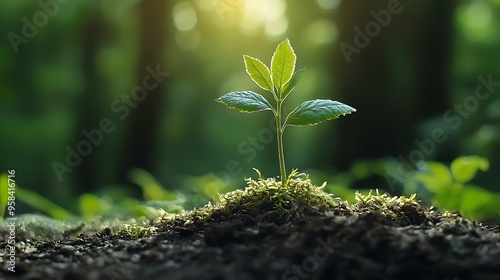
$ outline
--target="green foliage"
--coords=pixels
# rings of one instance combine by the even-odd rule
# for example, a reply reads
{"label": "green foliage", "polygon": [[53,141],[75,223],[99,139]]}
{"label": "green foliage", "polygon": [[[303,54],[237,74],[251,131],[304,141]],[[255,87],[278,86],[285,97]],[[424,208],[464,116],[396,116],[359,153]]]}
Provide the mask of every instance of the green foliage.
{"label": "green foliage", "polygon": [[451,164],[451,171],[455,181],[462,183],[466,183],[473,179],[477,171],[480,170],[484,172],[489,169],[489,162],[487,159],[476,156],[470,156],[466,157],[461,157],[454,160]]}
{"label": "green foliage", "polygon": [[281,93],[283,88],[289,81],[291,79],[295,69],[296,60],[297,58],[291,45],[288,39],[279,44],[275,52],[272,57],[271,61],[272,79],[275,87],[277,91]]}
{"label": "green foliage", "polygon": [[351,107],[336,101],[317,99],[315,100],[305,101],[291,112],[288,116],[285,122],[286,125],[304,126],[311,125],[315,125],[324,121],[329,120],[335,119],[342,115],[350,114],[354,108]]}
{"label": "green foliage", "polygon": [[271,77],[270,71],[266,65],[258,59],[251,57],[247,55],[244,55],[244,59],[246,70],[248,74],[255,83],[264,90],[273,91],[273,83]]}
{"label": "green foliage", "polygon": [[35,192],[22,188],[18,186],[16,189],[16,195],[18,199],[31,207],[49,215],[50,216],[58,220],[66,220],[76,216],[74,214],[56,204],[50,200],[40,195]]}
{"label": "green foliage", "polygon": [[448,210],[456,210],[466,216],[480,220],[496,217],[500,212],[498,206],[500,203],[500,193],[493,193],[474,185],[466,184],[475,177],[477,170],[487,171],[489,167],[489,163],[487,159],[476,156],[469,156],[455,159],[451,164],[450,168],[439,162],[426,162],[423,170],[415,173],[412,179],[424,185],[433,195],[434,202],[438,207]]}
{"label": "green foliage", "polygon": [[286,85],[282,95],[283,100],[286,99],[286,98],[291,91],[293,91],[293,90],[298,83],[301,77],[303,72],[304,72],[305,68],[303,68],[298,70],[293,74],[293,75],[289,82]]}
{"label": "green foliage", "polygon": [[391,185],[391,191],[395,191],[395,182],[401,183],[402,191],[404,195],[410,196],[416,192],[426,205],[431,204],[442,209],[450,211],[458,211],[464,216],[481,221],[497,218],[500,213],[500,193],[490,191],[470,183],[479,170],[487,172],[489,165],[488,160],[477,156],[468,156],[455,159],[449,167],[443,163],[431,161],[424,163],[421,169],[410,172],[403,177],[395,175],[392,179],[389,174],[397,174],[401,166],[399,161],[388,158],[366,161],[358,161],[349,170],[334,175],[324,174],[318,171],[313,171],[312,176],[329,182],[325,189],[346,200],[350,203],[356,202],[355,191],[368,196],[368,191],[364,189],[351,189],[352,186],[356,186],[359,181],[377,177],[386,181]]}
{"label": "green foliage", "polygon": [[[145,226],[147,222],[160,216],[164,216],[168,214],[165,210],[171,213],[180,213],[184,212],[183,204],[185,200],[184,196],[170,192],[160,186],[154,177],[144,170],[136,169],[131,172],[130,176],[132,181],[136,183],[142,188],[145,201],[141,201],[127,197],[120,201],[114,201],[110,195],[96,195],[84,192],[79,198],[80,216],[75,215],[46,198],[32,191],[16,186],[16,198],[36,210],[48,215],[49,217],[37,214],[20,214],[15,216],[18,217],[16,232],[19,238],[27,238],[37,240],[45,240],[62,239],[77,235],[81,232],[88,234],[93,234],[108,228],[115,232],[127,233],[137,238],[144,237],[154,232],[155,228]],[[0,225],[0,233],[9,231],[6,223]]]}
{"label": "green foliage", "polygon": [[183,206],[186,201],[185,197],[182,194],[169,191],[165,188],[148,172],[146,170],[135,168],[130,172],[129,176],[130,180],[138,185],[142,189],[145,202],[140,202],[134,199],[128,199],[123,201],[122,205],[127,208],[128,211],[133,217],[144,216],[148,218],[153,218],[158,216],[158,208],[172,213],[178,213],[184,210]]}
{"label": "green foliage", "polygon": [[105,215],[110,212],[113,208],[112,201],[103,197],[99,197],[93,194],[85,193],[79,196],[79,206],[81,215],[84,219],[88,219],[94,216],[101,216]]}
{"label": "green foliage", "polygon": [[168,191],[160,185],[160,183],[148,172],[142,169],[136,168],[130,171],[129,176],[130,180],[138,185],[142,189],[143,193],[143,197],[147,200],[175,201],[179,197],[174,193]]}
{"label": "green foliage", "polygon": [[315,125],[324,121],[338,118],[339,116],[349,114],[356,111],[354,108],[336,101],[318,99],[314,100],[306,101],[290,112],[283,122],[282,115],[282,104],[286,98],[296,86],[300,79],[304,68],[295,72],[295,67],[297,58],[291,45],[289,40],[286,39],[278,45],[271,59],[271,71],[262,61],[244,54],[244,59],[246,71],[250,77],[259,87],[270,92],[274,98],[276,104],[274,107],[260,94],[250,91],[240,91],[227,93],[215,100],[231,108],[248,113],[271,110],[275,116],[277,127],[277,134],[278,150],[280,169],[281,185],[285,187],[287,180],[283,149],[283,134],[287,125],[303,126],[308,125]]}
{"label": "green foliage", "polygon": [[185,197],[181,194],[171,192],[162,187],[152,175],[146,171],[141,169],[133,169],[130,174],[130,180],[140,186],[143,191],[143,196],[146,201],[141,201],[128,197],[118,200],[113,200],[113,195],[97,195],[89,193],[85,193],[79,196],[78,203],[80,215],[76,215],[37,193],[17,186],[16,189],[16,198],[30,207],[55,219],[61,221],[75,220],[76,219],[90,220],[96,217],[117,218],[126,218],[133,217],[137,219],[152,219],[157,217],[166,211],[172,213],[180,213],[184,211]]}
{"label": "green foliage", "polygon": [[272,110],[272,107],[266,99],[261,95],[254,93],[250,91],[243,91],[241,92],[232,92],[220,97],[217,101],[227,105],[227,107],[238,110],[241,112],[249,113],[262,111],[267,110]]}

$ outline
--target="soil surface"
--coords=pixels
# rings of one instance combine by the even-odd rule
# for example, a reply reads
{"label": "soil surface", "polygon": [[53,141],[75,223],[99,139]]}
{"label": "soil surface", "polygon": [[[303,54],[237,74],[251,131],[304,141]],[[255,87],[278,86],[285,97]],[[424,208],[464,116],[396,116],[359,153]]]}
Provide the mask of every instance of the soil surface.
{"label": "soil surface", "polygon": [[[250,216],[243,213],[217,217],[210,224],[171,222],[163,224],[155,235],[138,239],[128,235],[112,235],[109,229],[92,236],[81,235],[76,239],[48,242],[17,241],[15,273],[9,272],[6,256],[2,258],[1,272],[4,279],[237,279],[287,279],[291,280],[314,279],[475,279],[500,279],[500,228],[482,226],[459,216],[444,217],[438,214],[428,215],[398,224],[376,211],[358,213],[343,211],[318,213],[305,216],[291,213],[286,217],[280,216],[272,210],[258,215]],[[0,247],[5,248],[7,242],[1,241]]]}

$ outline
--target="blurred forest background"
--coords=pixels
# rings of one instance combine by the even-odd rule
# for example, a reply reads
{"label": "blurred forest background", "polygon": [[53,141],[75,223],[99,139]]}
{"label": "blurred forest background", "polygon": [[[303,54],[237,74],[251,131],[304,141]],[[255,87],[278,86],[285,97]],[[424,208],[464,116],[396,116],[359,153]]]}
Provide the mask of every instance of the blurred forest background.
{"label": "blurred forest background", "polygon": [[[78,211],[76,200],[86,192],[118,201],[124,197],[141,197],[140,185],[154,182],[173,192],[186,192],[193,205],[199,206],[216,192],[244,186],[244,177],[255,177],[253,166],[269,177],[278,175],[278,161],[270,114],[263,113],[247,115],[228,110],[213,100],[226,92],[238,90],[260,91],[245,73],[242,55],[247,54],[268,63],[277,44],[288,37],[298,57],[297,68],[308,68],[288,102],[290,110],[305,99],[326,98],[340,101],[356,108],[358,113],[315,127],[288,129],[285,135],[285,150],[288,172],[292,168],[311,172],[313,181],[319,184],[325,179],[333,184],[340,174],[358,173],[346,184],[353,188],[377,188],[400,194],[404,183],[391,184],[389,168],[403,173],[419,166],[416,160],[450,162],[460,155],[478,155],[490,160],[490,171],[478,174],[475,183],[492,192],[500,189],[500,120],[500,0],[385,1],[297,0],[188,0],[173,1],[147,0],[17,0],[0,2],[0,120],[0,171],[15,169],[19,188],[29,189],[72,211]],[[141,94],[137,86],[148,88]],[[206,196],[196,196],[197,190]]]}

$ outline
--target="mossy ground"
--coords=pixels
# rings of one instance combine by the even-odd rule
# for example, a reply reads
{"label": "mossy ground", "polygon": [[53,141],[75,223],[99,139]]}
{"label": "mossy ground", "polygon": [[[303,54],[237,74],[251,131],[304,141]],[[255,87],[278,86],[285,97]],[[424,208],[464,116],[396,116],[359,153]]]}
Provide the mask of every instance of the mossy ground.
{"label": "mossy ground", "polygon": [[273,215],[277,221],[285,222],[292,218],[323,214],[329,212],[334,214],[347,215],[359,214],[366,212],[379,212],[398,224],[419,224],[433,213],[423,208],[416,199],[416,195],[405,197],[391,197],[388,193],[380,194],[377,189],[376,194],[370,193],[366,195],[356,193],[357,203],[350,205],[331,194],[324,191],[326,182],[319,186],[314,185],[307,174],[293,170],[287,179],[286,185],[282,186],[280,181],[275,178],[264,179],[260,172],[256,170],[259,176],[257,180],[246,178],[247,187],[219,195],[216,205],[208,204],[200,209],[196,209],[182,214],[167,214],[154,221],[155,225],[172,222],[186,226],[193,224],[203,225],[214,221],[229,219],[236,215],[244,215],[254,217],[262,215]]}
{"label": "mossy ground", "polygon": [[[195,225],[199,227],[215,221],[227,220],[239,215],[244,215],[248,217],[273,216],[276,221],[285,222],[293,218],[315,215],[319,215],[329,212],[342,215],[349,215],[375,211],[380,213],[399,224],[419,224],[434,212],[425,210],[418,202],[415,195],[408,197],[391,197],[388,193],[380,194],[377,189],[376,194],[370,193],[366,195],[356,193],[357,203],[350,205],[331,194],[324,191],[325,183],[320,186],[315,186],[307,174],[293,170],[287,179],[286,185],[282,186],[280,181],[275,178],[264,178],[257,169],[258,179],[246,178],[247,185],[245,189],[239,189],[219,195],[215,204],[209,203],[201,208],[187,211],[182,214],[171,214],[163,211],[161,216],[153,220],[149,225],[143,220],[130,219],[126,221],[116,219],[110,220],[101,220],[97,218],[84,222],[74,222],[66,224],[43,216],[35,215],[27,215],[21,219],[18,235],[21,239],[42,240],[67,239],[77,235],[82,232],[89,235],[96,233],[108,226],[115,234],[127,234],[139,238],[154,234],[160,226],[171,223],[186,226]],[[1,228],[0,232],[4,232]]]}

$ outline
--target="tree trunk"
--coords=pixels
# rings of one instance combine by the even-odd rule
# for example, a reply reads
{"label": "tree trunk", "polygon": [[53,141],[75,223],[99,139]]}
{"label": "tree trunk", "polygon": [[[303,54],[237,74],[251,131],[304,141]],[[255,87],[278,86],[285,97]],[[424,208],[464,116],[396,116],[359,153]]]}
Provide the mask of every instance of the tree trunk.
{"label": "tree trunk", "polygon": [[[108,27],[109,25],[105,22],[99,8],[94,11],[89,11],[87,20],[83,28],[83,45],[82,50],[83,72],[86,78],[78,114],[79,118],[74,140],[70,147],[76,151],[78,150],[78,144],[86,139],[81,130],[91,131],[98,128],[99,123],[107,109],[103,102],[105,94],[103,93],[102,86],[103,82],[99,74],[98,68],[98,53],[102,43],[109,34],[111,32]],[[100,183],[96,175],[96,166],[98,166],[98,152],[97,147],[92,146],[92,151],[89,155],[82,157],[80,165],[74,168],[76,189],[78,193],[88,192],[90,188],[95,188]]]}
{"label": "tree trunk", "polygon": [[[368,35],[366,29],[372,22],[377,22],[374,13],[382,17],[382,10],[388,10],[388,2],[367,2],[361,5],[356,1],[343,1],[339,9],[337,20],[340,32],[340,40],[360,50],[349,55],[350,63],[340,48],[336,49],[337,54],[333,61],[332,68],[336,76],[339,91],[335,93],[335,98],[358,109],[358,112],[338,122],[334,137],[339,142],[330,151],[333,156],[326,163],[344,169],[357,159],[368,159],[392,156],[406,155],[415,145],[416,133],[415,128],[418,123],[443,112],[449,107],[448,100],[449,93],[448,79],[450,64],[451,37],[453,29],[453,12],[457,2],[453,0],[446,0],[437,2],[401,2],[398,13],[392,13],[389,22],[385,27],[379,24],[380,32],[372,32],[373,36]],[[356,26],[367,36],[369,42],[363,47],[355,42]],[[370,31],[377,31],[372,25]]]}
{"label": "tree trunk", "polygon": [[[153,169],[154,147],[155,139],[159,124],[159,113],[166,94],[164,90],[167,78],[161,73],[156,77],[162,80],[155,80],[153,72],[158,69],[162,72],[166,72],[167,68],[163,62],[163,54],[165,51],[165,41],[167,37],[167,24],[171,21],[168,15],[171,10],[171,1],[141,1],[139,9],[140,39],[139,55],[137,67],[137,86],[148,87],[146,96],[143,100],[137,101],[137,108],[130,108],[130,114],[128,118],[130,126],[126,146],[122,154],[122,164],[120,170],[123,181],[127,181],[127,175],[130,169],[136,167],[151,170]],[[156,86],[151,86],[145,85],[144,78],[147,76],[151,76],[148,83],[152,85],[157,84]],[[131,94],[135,94],[133,88]]]}

